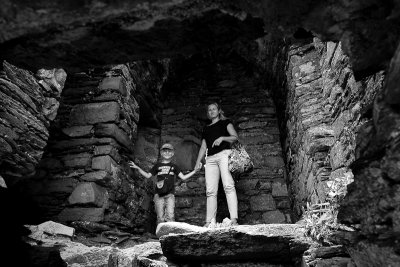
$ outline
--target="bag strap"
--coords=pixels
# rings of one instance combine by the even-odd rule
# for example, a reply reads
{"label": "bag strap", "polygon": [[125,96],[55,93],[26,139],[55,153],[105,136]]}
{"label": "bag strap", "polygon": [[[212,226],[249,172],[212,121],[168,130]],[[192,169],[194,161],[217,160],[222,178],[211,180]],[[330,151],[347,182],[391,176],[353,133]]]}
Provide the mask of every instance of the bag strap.
{"label": "bag strap", "polygon": [[230,147],[234,149],[235,148],[237,148],[241,146],[241,143],[238,138],[237,140],[232,143],[231,143]]}
{"label": "bag strap", "polygon": [[[167,173],[166,174],[165,178],[167,178],[171,170],[172,166],[169,166],[169,169]],[[174,175],[175,175],[175,174],[174,173]],[[165,180],[165,179],[164,178],[164,180]]]}

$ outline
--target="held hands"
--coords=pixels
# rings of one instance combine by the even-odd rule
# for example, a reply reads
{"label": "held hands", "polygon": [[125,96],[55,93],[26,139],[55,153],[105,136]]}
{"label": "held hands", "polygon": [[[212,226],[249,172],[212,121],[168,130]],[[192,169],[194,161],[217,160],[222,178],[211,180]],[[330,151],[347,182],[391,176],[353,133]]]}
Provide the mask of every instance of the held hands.
{"label": "held hands", "polygon": [[217,138],[214,142],[213,141],[212,147],[217,146],[219,146],[224,140],[224,138],[222,137]]}
{"label": "held hands", "polygon": [[196,172],[200,170],[202,168],[202,164],[200,161],[195,167],[195,169],[194,169]]}

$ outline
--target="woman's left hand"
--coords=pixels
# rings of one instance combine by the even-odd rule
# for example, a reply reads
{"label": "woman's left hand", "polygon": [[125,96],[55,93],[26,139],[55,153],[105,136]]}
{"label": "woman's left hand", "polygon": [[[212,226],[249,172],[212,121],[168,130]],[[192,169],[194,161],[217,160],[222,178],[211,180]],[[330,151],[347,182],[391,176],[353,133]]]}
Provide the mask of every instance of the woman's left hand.
{"label": "woman's left hand", "polygon": [[213,142],[212,147],[217,146],[219,146],[222,142],[223,141],[224,141],[223,137],[220,137],[218,138]]}

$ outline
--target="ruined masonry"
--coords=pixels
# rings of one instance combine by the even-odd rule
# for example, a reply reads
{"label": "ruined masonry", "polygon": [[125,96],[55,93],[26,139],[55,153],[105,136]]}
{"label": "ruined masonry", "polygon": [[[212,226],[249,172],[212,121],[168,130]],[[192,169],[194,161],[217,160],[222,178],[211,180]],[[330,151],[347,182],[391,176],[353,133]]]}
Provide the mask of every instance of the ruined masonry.
{"label": "ruined masonry", "polygon": [[22,179],[31,177],[35,172],[35,168],[42,156],[49,137],[49,131],[50,123],[55,119],[59,105],[60,96],[67,76],[63,69],[53,69],[49,70],[41,69],[35,75],[30,72],[17,67],[5,61],[3,63],[3,70],[0,74],[0,175],[0,180],[5,179],[3,186],[12,186]]}
{"label": "ruined masonry", "polygon": [[137,124],[139,120],[139,105],[135,98],[136,82],[137,76],[128,65],[118,65],[113,67],[94,69],[73,75],[69,78],[62,96],[62,101],[58,114],[51,131],[48,146],[42,159],[37,169],[36,176],[25,185],[26,191],[31,194],[45,212],[42,216],[46,218],[66,223],[74,222],[76,227],[82,226],[84,221],[98,225],[99,229],[104,230],[117,224],[123,229],[134,229],[139,232],[147,231],[152,217],[151,198],[151,184],[141,181],[136,181],[131,178],[132,171],[127,165],[127,161],[131,159],[134,144],[137,137]]}
{"label": "ruined masonry", "polygon": [[[196,161],[198,148],[201,144],[201,137],[202,127],[207,123],[206,116],[206,110],[207,104],[213,101],[221,102],[225,115],[231,119],[239,135],[241,141],[254,161],[255,167],[252,173],[243,175],[236,178],[236,188],[238,196],[239,210],[239,223],[244,224],[273,223],[291,223],[290,203],[284,174],[285,170],[275,109],[272,99],[256,82],[255,77],[248,76],[242,62],[222,63],[217,70],[207,66],[195,67],[179,79],[186,93],[179,92],[171,94],[165,102],[161,135],[162,140],[173,143],[176,148],[176,163],[185,170],[192,170]],[[204,224],[206,206],[204,168],[203,171],[186,181],[179,184],[176,188],[176,220],[199,225]],[[217,221],[221,222],[224,218],[229,216],[225,195],[220,182],[218,198],[218,206]],[[213,69],[214,74],[207,74],[208,69]],[[213,76],[212,80],[206,79]]]}

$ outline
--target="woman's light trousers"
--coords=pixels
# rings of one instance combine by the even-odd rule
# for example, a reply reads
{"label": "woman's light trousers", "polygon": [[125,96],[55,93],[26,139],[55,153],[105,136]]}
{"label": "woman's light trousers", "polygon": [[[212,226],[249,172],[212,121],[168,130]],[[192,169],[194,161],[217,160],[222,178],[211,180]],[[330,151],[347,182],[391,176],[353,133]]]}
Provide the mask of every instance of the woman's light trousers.
{"label": "woman's light trousers", "polygon": [[207,157],[206,160],[205,172],[206,188],[207,203],[206,222],[211,222],[211,220],[216,218],[217,208],[217,199],[219,180],[221,176],[224,189],[226,196],[228,207],[230,215],[230,219],[238,219],[238,204],[236,191],[235,187],[235,183],[231,174],[228,169],[228,157],[232,150],[224,150],[218,153]]}

